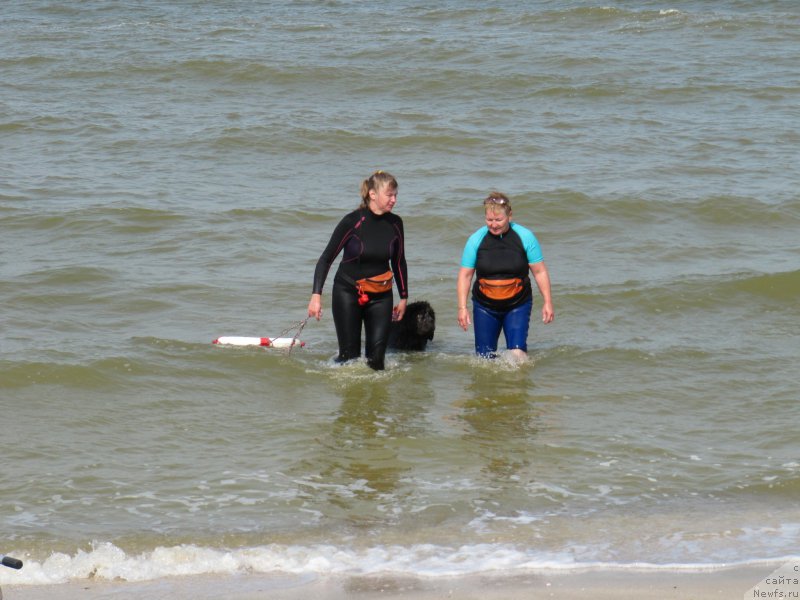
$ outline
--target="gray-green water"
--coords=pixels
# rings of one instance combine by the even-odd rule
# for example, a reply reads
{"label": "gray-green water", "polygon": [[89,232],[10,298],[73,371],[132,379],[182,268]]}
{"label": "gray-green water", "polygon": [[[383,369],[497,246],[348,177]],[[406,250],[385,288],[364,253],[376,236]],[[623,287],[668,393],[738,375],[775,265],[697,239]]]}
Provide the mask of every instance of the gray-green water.
{"label": "gray-green water", "polygon": [[[703,566],[780,559],[796,553],[800,527],[798,437],[800,159],[800,8],[792,1],[627,2],[606,6],[564,1],[476,3],[248,2],[50,2],[36,0],[5,7],[0,27],[0,428],[4,458],[0,478],[0,551],[25,559],[24,570],[0,572],[0,583],[58,582],[92,576],[145,579],[180,573],[236,572],[453,574],[610,564]],[[375,374],[363,365],[333,366],[336,343],[330,314],[303,329],[304,350],[224,349],[209,343],[220,335],[276,335],[305,317],[314,264],[338,219],[358,204],[358,182],[377,168],[391,171],[401,182],[397,211],[405,220],[412,299],[428,299],[437,311],[438,331],[426,354],[393,354],[387,372]],[[532,327],[528,365],[472,358],[472,337],[456,325],[455,278],[464,241],[482,222],[481,198],[494,187],[512,196],[515,218],[538,234],[552,278],[557,321]]]}

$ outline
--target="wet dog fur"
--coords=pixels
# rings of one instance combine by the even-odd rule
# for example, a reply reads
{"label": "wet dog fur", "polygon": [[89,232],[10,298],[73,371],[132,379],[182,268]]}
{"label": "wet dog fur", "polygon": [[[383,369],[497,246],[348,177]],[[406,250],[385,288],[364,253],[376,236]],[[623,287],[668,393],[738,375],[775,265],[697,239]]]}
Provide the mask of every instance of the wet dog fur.
{"label": "wet dog fur", "polygon": [[403,320],[392,322],[389,335],[389,348],[404,351],[421,351],[425,350],[428,342],[434,338],[435,326],[435,313],[428,301],[417,301],[408,303]]}

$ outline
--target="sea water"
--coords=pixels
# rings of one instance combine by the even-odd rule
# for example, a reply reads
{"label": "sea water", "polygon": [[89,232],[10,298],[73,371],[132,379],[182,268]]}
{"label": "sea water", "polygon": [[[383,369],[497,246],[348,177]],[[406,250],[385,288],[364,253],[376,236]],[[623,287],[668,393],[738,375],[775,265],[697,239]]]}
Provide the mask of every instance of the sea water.
{"label": "sea water", "polygon": [[[22,571],[0,570],[0,583],[54,583],[85,578],[144,580],[182,574],[257,572],[307,576],[379,573],[434,576],[605,565],[700,568],[796,556],[800,524],[799,410],[800,231],[800,6],[792,1],[480,2],[152,2],[30,0],[5,6],[0,26],[0,435],[0,551],[25,560]],[[359,182],[378,168],[393,172],[400,184],[396,211],[405,221],[411,300],[428,300],[437,311],[437,333],[425,353],[390,353],[386,372],[374,373],[362,363],[335,366],[336,343],[327,284],[322,319],[304,325],[301,349],[225,348],[210,344],[220,335],[293,336],[305,317],[315,263],[339,218],[357,206]],[[537,233],[552,279],[556,320],[545,327],[535,301],[528,363],[474,358],[472,335],[456,323],[455,281],[463,243],[482,223],[482,198],[494,188],[511,196],[515,220]]]}

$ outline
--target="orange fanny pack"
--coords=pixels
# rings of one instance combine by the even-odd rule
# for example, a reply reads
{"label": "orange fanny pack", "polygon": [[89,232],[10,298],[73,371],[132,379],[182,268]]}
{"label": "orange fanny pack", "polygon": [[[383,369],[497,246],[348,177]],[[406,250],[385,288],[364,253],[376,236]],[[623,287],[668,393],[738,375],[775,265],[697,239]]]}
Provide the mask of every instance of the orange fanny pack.
{"label": "orange fanny pack", "polygon": [[519,294],[523,289],[523,281],[521,278],[503,279],[490,279],[482,278],[478,280],[478,288],[483,295],[492,300],[508,300]]}
{"label": "orange fanny pack", "polygon": [[357,287],[362,293],[380,293],[388,291],[392,289],[392,284],[393,274],[391,270],[379,275],[367,278],[360,279],[356,281]]}

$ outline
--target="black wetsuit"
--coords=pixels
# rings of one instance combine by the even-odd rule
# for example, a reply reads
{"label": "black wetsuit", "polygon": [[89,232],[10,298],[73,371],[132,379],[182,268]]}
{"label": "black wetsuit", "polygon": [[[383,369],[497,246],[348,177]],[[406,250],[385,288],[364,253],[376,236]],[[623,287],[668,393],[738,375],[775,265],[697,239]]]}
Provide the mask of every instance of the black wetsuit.
{"label": "black wetsuit", "polygon": [[373,369],[380,370],[384,368],[384,359],[392,317],[393,297],[392,291],[369,295],[369,301],[364,305],[359,304],[355,281],[367,277],[373,277],[386,272],[391,267],[400,298],[408,298],[407,268],[404,250],[404,235],[402,218],[391,213],[376,216],[370,209],[358,209],[345,216],[336,227],[330,240],[316,264],[312,293],[321,294],[328,273],[337,256],[344,252],[334,280],[332,295],[332,309],[339,347],[337,362],[359,357],[361,353],[361,330],[363,321],[366,330],[365,353],[368,363]]}

